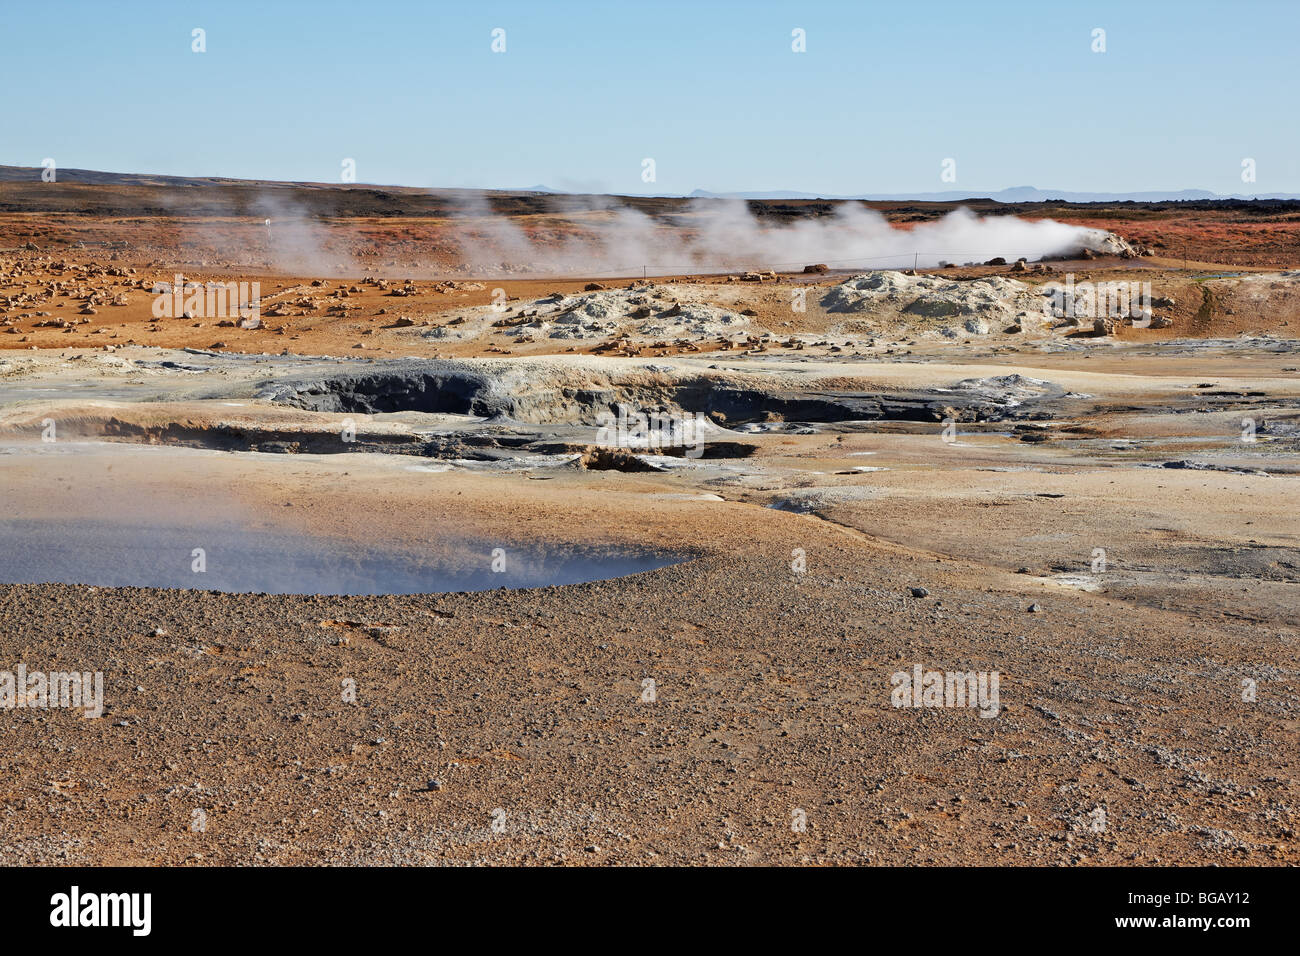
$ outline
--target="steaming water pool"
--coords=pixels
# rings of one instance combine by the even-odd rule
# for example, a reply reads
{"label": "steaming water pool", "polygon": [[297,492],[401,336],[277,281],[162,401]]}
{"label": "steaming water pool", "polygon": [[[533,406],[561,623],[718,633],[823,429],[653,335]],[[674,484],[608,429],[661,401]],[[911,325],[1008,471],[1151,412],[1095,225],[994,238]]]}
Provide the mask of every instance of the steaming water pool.
{"label": "steaming water pool", "polygon": [[205,527],[155,526],[101,522],[0,518],[0,583],[51,583],[193,589],[244,593],[350,595],[407,594],[560,585],[613,578],[678,563],[684,557],[648,551],[504,546],[486,542],[459,542],[431,552],[367,548],[351,541],[332,540],[294,532]]}
{"label": "steaming water pool", "polygon": [[[610,579],[672,565],[694,556],[606,537],[597,545],[569,532],[561,537],[517,536],[507,521],[474,523],[459,516],[457,490],[445,487],[442,474],[409,473],[404,462],[371,455],[337,466],[280,455],[257,455],[100,442],[0,443],[0,584],[51,583],[172,588],[239,593],[351,595],[410,594],[551,586]],[[330,485],[367,492],[337,499],[299,497],[299,491],[329,489]],[[396,501],[384,495],[405,490]]]}

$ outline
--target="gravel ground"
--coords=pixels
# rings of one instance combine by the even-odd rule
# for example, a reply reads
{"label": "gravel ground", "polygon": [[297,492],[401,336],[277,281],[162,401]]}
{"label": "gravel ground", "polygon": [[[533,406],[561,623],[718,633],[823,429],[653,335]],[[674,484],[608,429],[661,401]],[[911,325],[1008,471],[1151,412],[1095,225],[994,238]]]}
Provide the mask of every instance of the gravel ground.
{"label": "gravel ground", "polygon": [[[66,710],[13,709],[0,713],[6,740],[0,862],[221,864],[480,863],[1272,864],[1296,862],[1297,647],[1294,621],[1175,602],[1165,608],[1076,589],[849,527],[856,512],[796,515],[766,507],[774,493],[724,489],[724,502],[688,493],[690,478],[583,471],[545,481],[447,472],[398,483],[390,456],[234,455],[157,449],[140,468],[193,497],[201,485],[246,488],[249,513],[366,541],[421,536],[447,519],[496,539],[671,542],[700,556],[689,562],[612,581],[530,590],[395,597],[294,597],[45,585],[0,586],[0,662],[104,673],[106,713],[94,720]],[[891,676],[919,664],[926,670],[999,672],[997,717],[984,719],[973,708],[892,707]],[[1258,682],[1257,701],[1242,701],[1244,679]],[[134,467],[121,455],[119,484]]]}

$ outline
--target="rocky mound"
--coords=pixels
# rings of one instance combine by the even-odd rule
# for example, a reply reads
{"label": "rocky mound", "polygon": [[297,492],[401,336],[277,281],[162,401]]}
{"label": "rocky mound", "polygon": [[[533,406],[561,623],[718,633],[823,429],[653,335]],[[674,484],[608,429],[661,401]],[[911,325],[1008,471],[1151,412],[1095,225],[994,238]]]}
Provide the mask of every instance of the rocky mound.
{"label": "rocky mound", "polygon": [[689,287],[639,282],[625,288],[597,289],[569,295],[556,293],[518,305],[509,306],[503,313],[488,305],[464,311],[448,325],[430,330],[424,335],[435,338],[468,338],[480,333],[484,323],[503,330],[510,336],[526,342],[542,338],[561,340],[605,340],[625,337],[698,341],[705,339],[728,338],[751,329],[750,318],[737,311],[690,299],[699,292]]}
{"label": "rocky mound", "polygon": [[1041,293],[1024,283],[1000,277],[990,277],[969,281],[950,280],[939,276],[912,276],[896,271],[881,271],[852,277],[827,291],[820,302],[829,313],[863,313],[876,318],[903,318],[908,316],[949,321],[933,323],[933,330],[951,336],[963,333],[985,335],[996,325],[1014,323],[1029,313],[1041,311]]}
{"label": "rocky mound", "polygon": [[583,338],[604,337],[620,333],[647,336],[723,336],[748,326],[748,317],[724,308],[700,303],[680,302],[672,289],[642,282],[629,288],[593,291],[571,296],[559,296],[534,302],[531,311],[536,320],[516,327],[521,335],[530,332],[540,333],[552,338]]}

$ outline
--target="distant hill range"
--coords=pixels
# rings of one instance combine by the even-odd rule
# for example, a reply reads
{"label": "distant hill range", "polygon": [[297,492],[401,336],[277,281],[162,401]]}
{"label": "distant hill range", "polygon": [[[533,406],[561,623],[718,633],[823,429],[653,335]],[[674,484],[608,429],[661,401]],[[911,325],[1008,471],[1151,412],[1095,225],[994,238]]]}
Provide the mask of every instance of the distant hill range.
{"label": "distant hill range", "polygon": [[888,216],[916,222],[939,217],[961,206],[983,215],[1028,215],[1040,217],[1069,217],[1071,208],[1099,216],[1110,207],[1178,208],[1185,211],[1228,208],[1256,218],[1300,212],[1300,197],[1221,197],[1204,190],[1113,194],[1055,191],[1021,187],[982,196],[956,191],[914,195],[872,194],[829,196],[795,192],[714,193],[698,189],[688,196],[657,194],[592,194],[553,189],[544,185],[510,189],[483,189],[389,186],[360,183],[295,182],[120,173],[60,167],[55,184],[42,181],[40,167],[0,166],[0,214],[58,214],[113,217],[400,218],[425,218],[562,216],[587,213],[594,208],[627,208],[678,226],[695,216],[708,216],[727,200],[745,201],[751,214],[775,224],[830,214],[836,203],[862,201]]}
{"label": "distant hill range", "polygon": [[[1225,195],[1198,189],[1112,193],[1076,191],[1020,186],[990,192],[960,190],[908,193],[865,193],[849,195],[829,194],[788,190],[719,192],[697,189],[688,194],[658,193],[624,193],[619,195],[640,198],[663,198],[826,201],[919,202],[949,203],[967,201],[988,201],[1011,204],[1063,202],[1070,203],[1093,203],[1207,201],[1300,200],[1300,194],[1267,193]],[[336,187],[453,194],[491,193],[512,194],[589,195],[539,184],[527,187],[479,189],[430,187],[407,187],[360,183],[350,184],[232,179],[225,177],[194,177],[153,174],[117,173],[61,167],[57,172],[57,182],[73,184],[116,186],[278,186],[299,188],[329,188]],[[40,182],[41,167],[0,166],[0,183]]]}
{"label": "distant hill range", "polygon": [[1034,203],[1047,202],[1094,203],[1197,201],[1270,199],[1279,200],[1298,200],[1300,194],[1288,194],[1224,195],[1205,190],[1189,189],[1174,191],[1148,191],[1121,193],[1086,192],[1019,186],[992,192],[948,191],[922,193],[834,195],[786,191],[716,193],[698,189],[688,195],[692,198],[732,198],[766,200],[786,199],[857,200],[886,202],[905,201],[930,202],[953,202],[982,199],[1006,203]]}

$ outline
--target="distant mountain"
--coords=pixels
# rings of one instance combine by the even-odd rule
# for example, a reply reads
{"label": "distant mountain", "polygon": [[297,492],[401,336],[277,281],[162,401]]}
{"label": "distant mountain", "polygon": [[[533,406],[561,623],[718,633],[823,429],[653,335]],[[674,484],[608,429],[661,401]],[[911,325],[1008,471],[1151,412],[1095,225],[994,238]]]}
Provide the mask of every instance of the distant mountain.
{"label": "distant mountain", "polygon": [[[206,186],[241,182],[237,180],[218,177],[193,177],[149,174],[127,174],[72,168],[56,168],[56,182],[86,185],[135,185],[158,186]],[[44,170],[39,167],[0,166],[0,182],[41,182]]]}
{"label": "distant mountain", "polygon": [[[959,202],[985,199],[1005,203],[1061,202],[1090,203],[1249,200],[1300,200],[1300,194],[1217,194],[1207,190],[1149,191],[1112,193],[1041,189],[1031,186],[1019,186],[992,192],[961,190],[909,193],[870,193],[843,195],[786,190],[719,192],[696,189],[684,198],[766,200],[856,200],[890,202]],[[345,184],[234,179],[225,177],[205,177],[118,173],[60,167],[57,172],[57,182],[70,184],[111,186],[122,185],[166,187],[256,186],[260,188],[321,189],[341,188],[409,193],[523,193],[561,195],[589,195],[537,184],[526,188],[448,189],[395,186],[360,183]],[[41,181],[41,167],[0,166],[0,183],[32,183]],[[616,194],[629,198],[683,198],[682,194],[653,192]]]}
{"label": "distant mountain", "polygon": [[967,200],[984,199],[1007,203],[1020,203],[1058,201],[1077,203],[1100,202],[1157,202],[1231,199],[1238,200],[1265,199],[1300,200],[1300,194],[1221,195],[1205,190],[1153,191],[1122,193],[1083,192],[1020,186],[992,192],[950,191],[920,193],[835,195],[790,191],[772,191],[716,193],[698,188],[689,194],[689,198],[731,198],[765,200],[781,199],[950,202]]}

